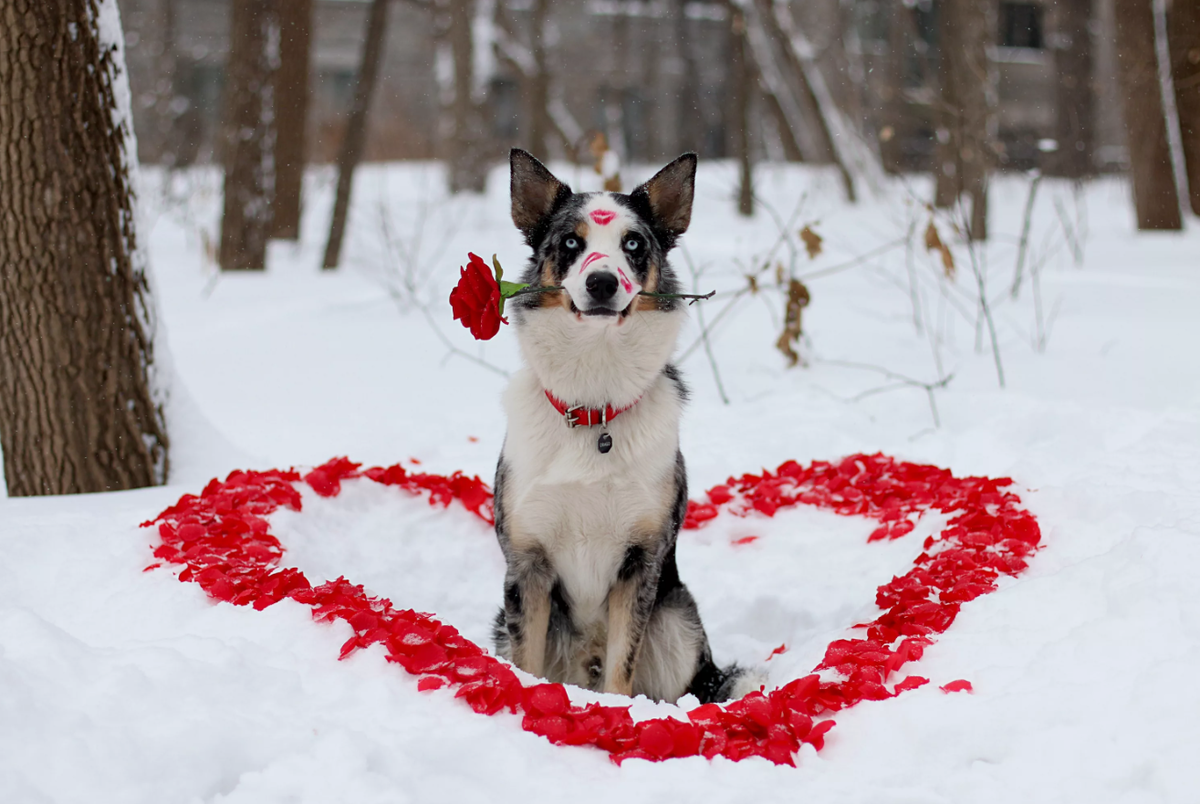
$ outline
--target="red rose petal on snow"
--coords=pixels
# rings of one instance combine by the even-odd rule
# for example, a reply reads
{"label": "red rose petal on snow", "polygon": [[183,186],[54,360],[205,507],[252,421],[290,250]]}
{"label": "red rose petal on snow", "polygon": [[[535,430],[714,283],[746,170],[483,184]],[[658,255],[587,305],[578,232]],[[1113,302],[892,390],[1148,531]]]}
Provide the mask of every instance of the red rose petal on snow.
{"label": "red rose petal on snow", "polygon": [[[920,513],[933,508],[952,516],[942,532],[923,541],[923,552],[908,572],[879,587],[876,600],[883,612],[865,627],[868,638],[834,640],[820,666],[838,672],[843,679],[823,681],[814,673],[766,694],[755,693],[725,706],[705,705],[688,712],[688,723],[667,719],[634,724],[627,707],[572,707],[563,685],[541,684],[525,689],[511,669],[430,616],[399,609],[341,578],[314,588],[299,570],[277,567],[283,552],[265,517],[279,507],[302,508],[296,471],[236,472],[206,485],[201,495],[187,495],[144,526],[157,526],[162,543],[152,549],[156,558],[182,566],[178,579],[198,582],[212,598],[261,609],[287,597],[312,607],[314,619],[348,621],[356,634],[343,645],[342,657],[378,642],[386,643],[388,659],[419,675],[419,691],[457,685],[456,695],[481,714],[525,710],[524,727],[562,745],[594,745],[610,752],[614,761],[692,756],[761,757],[791,765],[800,740],[821,749],[834,721],[812,719],[869,700],[884,699],[929,682],[911,675],[888,689],[883,683],[904,664],[920,659],[932,636],[949,628],[963,603],[994,590],[999,576],[1020,574],[1041,541],[1040,527],[1014,494],[1002,491],[1009,479],[959,478],[938,467],[906,464],[879,454],[851,456],[834,464],[815,460],[807,469],[792,460],[758,475],[747,474],[710,490],[707,503],[690,502],[684,526],[693,529],[724,510],[737,516],[771,516],[779,509],[802,504],[873,518],[880,523],[870,539],[897,538],[911,531]],[[447,505],[455,499],[485,522],[492,522],[492,491],[477,477],[410,474],[400,465],[365,469],[343,457],[331,460],[302,477],[319,495],[336,496],[343,480],[359,477],[427,496],[431,504]],[[489,300],[489,287],[476,284],[462,288],[467,301]],[[972,691],[971,682],[960,679],[940,687],[945,692]],[[743,537],[734,544],[748,544],[757,537]],[[500,326],[483,315],[484,326]],[[787,650],[782,644],[767,659]]]}
{"label": "red rose petal on snow", "polygon": [[929,683],[929,679],[918,676],[909,676],[894,686],[894,691],[897,695],[903,692],[918,688]]}
{"label": "red rose petal on snow", "polygon": [[819,752],[824,746],[824,735],[836,725],[834,720],[826,720],[815,724],[803,741],[813,745]]}
{"label": "red rose petal on snow", "polygon": [[964,692],[973,693],[973,687],[970,681],[962,679],[949,682],[939,688],[945,693]]}
{"label": "red rose petal on snow", "polygon": [[570,700],[564,687],[560,684],[540,684],[526,689],[526,702],[530,709],[546,714],[560,714],[567,711],[570,707]]}
{"label": "red rose petal on snow", "polygon": [[638,742],[639,748],[652,757],[660,759],[670,756],[674,750],[674,737],[664,724],[652,720],[641,729]]}

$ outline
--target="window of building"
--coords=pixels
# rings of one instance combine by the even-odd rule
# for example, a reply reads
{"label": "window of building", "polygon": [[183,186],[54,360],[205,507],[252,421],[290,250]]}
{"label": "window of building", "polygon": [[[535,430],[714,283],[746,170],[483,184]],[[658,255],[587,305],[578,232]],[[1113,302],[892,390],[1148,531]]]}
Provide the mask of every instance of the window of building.
{"label": "window of building", "polygon": [[1040,49],[1044,48],[1042,26],[1042,7],[1038,3],[1020,2],[1001,2],[999,10],[999,42],[1002,47]]}
{"label": "window of building", "polygon": [[488,99],[491,106],[493,136],[502,143],[512,143],[517,141],[520,135],[519,126],[521,115],[521,96],[519,82],[506,78],[495,78],[491,81]]}

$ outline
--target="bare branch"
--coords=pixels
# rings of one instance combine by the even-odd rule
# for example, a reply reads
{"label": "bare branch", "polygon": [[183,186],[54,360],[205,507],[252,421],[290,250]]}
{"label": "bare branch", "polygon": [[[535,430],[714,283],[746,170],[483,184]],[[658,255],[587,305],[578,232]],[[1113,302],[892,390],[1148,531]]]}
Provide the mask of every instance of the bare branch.
{"label": "bare branch", "polygon": [[869,396],[909,387],[919,388],[925,391],[930,407],[935,427],[940,427],[940,419],[933,391],[945,388],[954,379],[954,373],[945,376],[935,382],[927,382],[914,379],[882,367],[850,361],[834,360],[818,360],[823,364],[876,372],[882,374],[893,382],[889,385],[867,390],[853,397],[849,401],[856,402]]}
{"label": "bare branch", "polygon": [[[703,311],[703,304],[697,310],[698,323],[700,327],[702,340],[720,397],[725,405],[731,404],[725,391],[716,360],[708,336],[708,329],[704,322]],[[700,274],[691,258],[690,254],[685,247],[681,247],[680,252],[689,268],[693,281],[693,290],[698,290],[700,278]]]}
{"label": "bare branch", "polygon": [[1027,253],[1030,229],[1035,198],[1043,175],[1039,172],[1032,178],[1023,215],[1022,229],[1018,249],[1018,254],[1011,293],[1012,298],[1017,299],[1022,279],[1023,269]]}
{"label": "bare branch", "polygon": [[1005,381],[997,334],[993,317],[991,311],[991,307],[988,301],[985,281],[976,245],[977,241],[967,238],[967,248],[973,275],[977,282],[979,294],[978,300],[980,311],[988,327],[999,386],[1005,388]]}
{"label": "bare branch", "polygon": [[833,274],[859,266],[868,260],[905,245],[910,239],[906,236],[885,243],[849,261],[816,271],[811,272],[800,276],[801,281],[807,282],[813,279]]}

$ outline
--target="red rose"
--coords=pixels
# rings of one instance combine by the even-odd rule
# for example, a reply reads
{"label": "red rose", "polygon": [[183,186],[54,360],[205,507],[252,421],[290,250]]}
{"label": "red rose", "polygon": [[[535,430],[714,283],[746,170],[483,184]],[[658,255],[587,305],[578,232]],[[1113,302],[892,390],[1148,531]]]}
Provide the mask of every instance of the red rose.
{"label": "red rose", "polygon": [[493,338],[498,332],[501,323],[509,323],[500,315],[501,292],[499,284],[490,267],[477,255],[470,253],[468,265],[461,269],[460,281],[450,294],[449,300],[456,320],[460,320],[477,340],[486,340]]}

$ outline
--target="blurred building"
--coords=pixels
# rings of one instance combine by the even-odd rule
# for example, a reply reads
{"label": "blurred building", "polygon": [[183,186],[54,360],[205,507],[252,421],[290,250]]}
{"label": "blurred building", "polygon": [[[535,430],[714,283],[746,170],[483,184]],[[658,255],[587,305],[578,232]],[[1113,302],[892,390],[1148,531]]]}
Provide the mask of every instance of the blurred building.
{"label": "blurred building", "polygon": [[[582,153],[588,133],[600,130],[627,161],[660,161],[691,148],[710,158],[726,156],[729,146],[729,24],[726,3],[689,0],[580,0],[551,3],[543,41],[562,131]],[[825,81],[846,118],[879,147],[891,170],[927,170],[933,151],[937,84],[938,30],[934,0],[806,0],[792,3]],[[119,0],[125,26],[140,153],[144,161],[184,164],[216,161],[215,144],[228,42],[229,0]],[[1058,4],[1049,0],[997,1],[993,65],[1001,168],[1033,168],[1054,147],[1060,100],[1055,45],[1060,39]],[[446,127],[441,101],[449,60],[443,36],[428,11],[403,0],[392,0],[383,66],[372,109],[366,156],[369,160],[435,158]],[[310,158],[317,163],[333,159],[351,99],[368,0],[316,0],[309,128]],[[476,59],[488,141],[498,156],[510,145],[521,145],[529,124],[523,77],[515,66],[513,49],[529,51],[528,25],[536,0],[510,0],[504,3],[511,29],[508,49],[483,47]],[[1079,91],[1089,92],[1094,169],[1105,170],[1124,166],[1123,128],[1116,93],[1113,0],[1091,0],[1091,77]],[[784,159],[776,124],[760,97],[754,101],[753,146],[761,158]],[[560,156],[566,155],[564,135],[551,143]]]}

